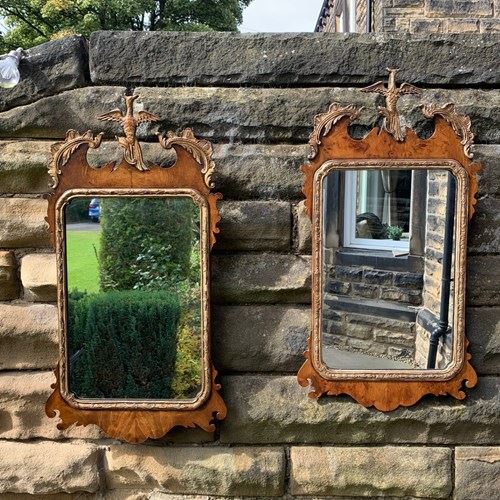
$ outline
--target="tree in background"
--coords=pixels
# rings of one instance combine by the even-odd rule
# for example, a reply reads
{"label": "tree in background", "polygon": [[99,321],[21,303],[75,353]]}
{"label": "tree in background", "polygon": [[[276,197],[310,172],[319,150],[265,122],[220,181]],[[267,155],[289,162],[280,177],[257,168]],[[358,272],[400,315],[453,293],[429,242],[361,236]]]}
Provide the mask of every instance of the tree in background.
{"label": "tree in background", "polygon": [[4,51],[19,47],[28,48],[45,42],[72,34],[81,34],[87,36],[96,30],[171,31],[237,31],[238,26],[242,21],[242,11],[253,0],[0,0],[0,16],[4,17],[4,23],[8,31],[0,36],[0,48]]}

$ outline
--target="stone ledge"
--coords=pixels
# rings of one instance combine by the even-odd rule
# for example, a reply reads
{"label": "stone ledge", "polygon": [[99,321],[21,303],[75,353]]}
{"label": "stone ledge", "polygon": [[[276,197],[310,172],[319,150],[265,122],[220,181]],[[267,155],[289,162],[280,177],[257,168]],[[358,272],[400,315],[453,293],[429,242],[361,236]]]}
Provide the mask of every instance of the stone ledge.
{"label": "stone ledge", "polygon": [[457,447],[455,453],[455,499],[460,500],[481,499],[496,498],[500,489],[500,447]]}
{"label": "stone ledge", "polygon": [[57,362],[58,352],[57,317],[57,309],[54,305],[38,304],[0,304],[0,370],[23,369],[46,369],[53,368]]}
{"label": "stone ledge", "polygon": [[306,389],[300,387],[295,376],[244,375],[222,376],[223,395],[229,410],[226,420],[220,423],[220,439],[222,443],[241,444],[297,443],[366,444],[487,444],[500,441],[498,390],[500,385],[499,379],[494,377],[481,377],[476,388],[467,391],[467,397],[463,402],[447,397],[426,397],[411,408],[401,408],[389,413],[365,408],[348,397],[325,397],[317,401],[308,398]]}
{"label": "stone ledge", "polygon": [[220,303],[238,304],[247,303],[310,303],[310,274],[311,262],[310,257],[285,254],[254,254],[216,255],[212,256],[212,292],[214,301]]}
{"label": "stone ledge", "polygon": [[45,220],[47,213],[47,201],[40,199],[18,198],[0,198],[0,247],[6,248],[48,246],[49,244],[49,234],[48,225]]}
{"label": "stone ledge", "polygon": [[125,445],[111,445],[105,456],[105,474],[107,486],[111,489],[145,487],[170,493],[189,494],[202,494],[226,496],[251,496],[258,497],[283,495],[285,479],[285,454],[281,448],[256,448],[188,447],[176,448],[174,454],[171,450],[154,447],[136,447]]}
{"label": "stone ledge", "polygon": [[452,491],[452,454],[450,448],[395,447],[389,446],[373,448],[354,447],[350,448],[306,446],[291,448],[291,494],[296,495],[359,497],[404,497],[447,498]]}
{"label": "stone ledge", "polygon": [[86,85],[87,81],[86,75],[88,63],[87,43],[83,36],[76,35],[44,43],[29,50],[29,57],[22,59],[19,66],[21,77],[20,83],[11,89],[2,89],[0,96],[0,111],[33,102],[41,98],[67,90]]}
{"label": "stone ledge", "polygon": [[245,201],[236,202],[222,201],[219,206],[221,220],[219,224],[220,232],[217,236],[217,244],[215,249],[222,250],[259,251],[259,250],[286,251],[290,249],[291,231],[291,207],[289,203],[285,202]]}
{"label": "stone ledge", "polygon": [[310,325],[310,308],[306,306],[263,305],[253,306],[221,306],[214,308],[212,319],[213,355],[214,363],[219,371],[240,372],[287,372],[296,373],[303,362],[303,353],[306,348]]}
{"label": "stone ledge", "polygon": [[84,443],[60,443],[48,442],[26,443],[1,441],[0,446],[0,455],[2,459],[0,463],[0,493],[28,493],[36,495],[65,492],[69,493],[82,491],[93,492],[97,491],[99,487],[99,472],[98,468],[99,450],[95,445]]}
{"label": "stone ledge", "polygon": [[[315,115],[326,111],[333,101],[366,107],[353,126],[354,136],[359,137],[379,121],[376,105],[377,97],[352,88],[221,88],[189,87],[167,88],[138,87],[134,91],[141,96],[141,102],[145,109],[160,116],[162,122],[158,125],[143,125],[138,130],[138,139],[156,141],[157,131],[178,130],[190,126],[197,135],[216,142],[306,143],[313,128],[313,119]],[[116,123],[98,121],[97,116],[116,107],[123,108],[124,87],[88,87],[69,91],[0,113],[0,135],[7,137],[64,138],[67,129],[104,131],[106,136],[112,138],[121,130]],[[499,91],[493,90],[467,89],[463,90],[425,89],[422,98],[409,97],[401,101],[400,110],[406,121],[418,131],[429,131],[429,123],[422,114],[421,105],[426,102],[455,102],[460,112],[470,115],[477,143],[500,143],[500,130]]]}
{"label": "stone ledge", "polygon": [[40,302],[52,302],[57,300],[57,283],[56,260],[55,254],[31,254],[24,256],[21,260],[21,280],[24,291],[24,299],[29,301]]}
{"label": "stone ledge", "polygon": [[414,84],[437,85],[467,85],[494,84],[500,81],[498,73],[490,69],[496,67],[498,38],[491,35],[411,35],[308,33],[259,34],[138,32],[100,31],[92,34],[90,40],[90,69],[93,82],[99,84],[121,83],[159,85],[232,85],[323,85],[350,84],[367,85],[387,76],[386,66],[401,68],[400,79]]}

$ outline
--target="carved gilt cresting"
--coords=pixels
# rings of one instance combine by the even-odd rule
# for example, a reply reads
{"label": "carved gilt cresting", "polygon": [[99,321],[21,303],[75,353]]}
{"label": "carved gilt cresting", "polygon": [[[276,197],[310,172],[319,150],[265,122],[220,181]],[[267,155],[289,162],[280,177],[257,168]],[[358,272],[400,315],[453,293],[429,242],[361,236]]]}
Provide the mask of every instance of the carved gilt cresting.
{"label": "carved gilt cresting", "polygon": [[[324,395],[349,395],[366,407],[372,406],[382,411],[391,411],[401,406],[412,406],[426,394],[443,395],[448,394],[458,399],[465,399],[464,385],[471,389],[477,382],[477,376],[470,363],[471,356],[467,351],[468,344],[464,331],[465,309],[465,266],[467,246],[467,223],[474,213],[477,189],[477,174],[481,165],[472,162],[470,149],[473,141],[470,119],[456,111],[453,104],[437,105],[424,105],[423,110],[425,116],[434,120],[436,129],[429,139],[421,139],[411,128],[402,133],[396,105],[399,95],[386,96],[393,119],[384,121],[382,129],[374,128],[362,139],[352,139],[348,130],[350,124],[363,109],[352,105],[332,104],[328,112],[317,116],[314,121],[314,129],[310,138],[311,152],[309,162],[300,167],[305,176],[303,188],[306,210],[312,221],[312,326],[304,363],[298,374],[298,381],[301,386],[310,388],[309,396],[314,399]],[[401,168],[437,168],[437,166],[451,170],[456,176],[460,194],[457,205],[460,210],[457,245],[456,264],[460,270],[456,283],[456,324],[460,337],[455,343],[455,354],[458,358],[453,370],[411,371],[398,370],[373,372],[331,370],[323,364],[321,356],[322,262],[320,245],[321,237],[321,180],[329,170],[346,170],[356,168],[396,169]],[[387,90],[380,81],[365,90],[381,93],[397,92],[395,80],[391,79]],[[387,111],[380,110],[382,115],[387,119]]]}
{"label": "carved gilt cresting", "polygon": [[[67,429],[71,424],[82,425],[95,424],[111,437],[137,443],[153,438],[161,438],[174,427],[199,427],[210,433],[215,430],[214,420],[223,420],[227,412],[225,404],[219,392],[221,387],[216,381],[217,374],[210,357],[209,314],[210,297],[208,255],[215,242],[219,220],[217,202],[222,196],[218,193],[212,193],[211,177],[215,167],[212,157],[212,146],[208,141],[197,139],[189,128],[178,135],[170,132],[157,138],[164,149],[174,149],[177,156],[175,164],[167,168],[146,164],[136,134],[137,126],[146,121],[159,121],[156,116],[144,111],[139,112],[137,118],[133,116],[132,104],[138,96],[126,96],[127,112],[124,116],[117,110],[102,116],[120,122],[124,126],[125,137],[116,138],[125,151],[122,160],[117,166],[110,162],[95,168],[87,163],[87,150],[100,148],[103,134],[93,135],[91,131],[81,134],[73,130],[67,132],[65,140],[54,144],[51,149],[52,156],[49,168],[53,190],[47,197],[49,205],[47,218],[57,258],[60,360],[55,372],[57,381],[51,386],[54,390],[46,404],[46,414],[51,418],[59,415],[58,429]],[[91,196],[97,193],[107,196],[121,195],[136,196],[189,196],[201,207],[201,239],[207,243],[202,249],[202,280],[201,285],[203,309],[202,356],[203,362],[203,390],[191,401],[96,400],[84,403],[75,399],[66,389],[66,342],[64,240],[64,224],[59,212],[72,196]]]}
{"label": "carved gilt cresting", "polygon": [[403,83],[398,89],[396,82],[396,74],[398,69],[387,68],[389,75],[389,80],[386,88],[382,81],[377,82],[365,88],[361,89],[362,92],[371,93],[377,93],[385,97],[387,106],[378,108],[380,114],[383,118],[382,128],[391,134],[398,141],[404,141],[404,134],[401,128],[401,122],[399,112],[397,108],[398,99],[403,95],[416,94],[418,95],[422,93],[421,89],[407,83]]}

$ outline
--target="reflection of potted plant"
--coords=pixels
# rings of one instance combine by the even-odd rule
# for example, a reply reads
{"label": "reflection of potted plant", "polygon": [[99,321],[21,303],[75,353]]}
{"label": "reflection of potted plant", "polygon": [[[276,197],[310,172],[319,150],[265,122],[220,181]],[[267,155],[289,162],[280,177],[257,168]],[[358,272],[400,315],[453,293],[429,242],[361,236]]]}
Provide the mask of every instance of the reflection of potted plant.
{"label": "reflection of potted plant", "polygon": [[399,226],[394,226],[391,225],[387,226],[386,231],[387,237],[395,241],[399,241],[401,238],[404,232],[403,228]]}

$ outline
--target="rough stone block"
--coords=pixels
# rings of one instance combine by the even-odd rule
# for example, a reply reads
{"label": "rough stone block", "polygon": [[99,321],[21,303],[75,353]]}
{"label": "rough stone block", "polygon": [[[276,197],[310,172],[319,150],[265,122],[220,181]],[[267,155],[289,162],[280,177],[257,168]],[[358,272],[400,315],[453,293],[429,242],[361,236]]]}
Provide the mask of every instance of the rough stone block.
{"label": "rough stone block", "polygon": [[56,261],[55,254],[31,254],[24,256],[21,260],[21,280],[24,290],[24,299],[37,302],[49,302],[57,300],[57,284]]}
{"label": "rough stone block", "polygon": [[101,131],[105,131],[108,137],[112,138],[121,131],[119,124],[99,121],[97,117],[102,114],[118,107],[123,108],[123,97],[126,91],[125,87],[86,87],[70,90],[51,96],[42,98],[35,102],[17,107],[0,113],[0,136],[8,137],[37,138],[48,139],[64,138],[66,133],[70,129],[74,129],[82,133],[90,129],[96,134]]}
{"label": "rough stone block", "polygon": [[218,236],[216,249],[225,250],[242,250],[253,251],[262,250],[285,251],[290,249],[291,235],[291,207],[289,203],[285,202],[243,201],[235,202],[222,202],[219,207],[221,219],[219,224],[220,232]]}
{"label": "rough stone block", "polygon": [[99,487],[99,473],[98,469],[99,451],[95,445],[84,443],[60,443],[48,442],[26,443],[1,441],[0,446],[0,493],[28,493],[36,495],[64,492],[78,492],[82,491],[93,492],[97,491]]}
{"label": "rough stone block", "polygon": [[488,444],[500,440],[499,410],[499,379],[494,377],[482,377],[475,388],[467,391],[467,397],[463,402],[447,397],[427,397],[411,408],[400,408],[389,413],[385,413],[363,407],[348,397],[325,397],[319,400],[312,400],[307,397],[307,390],[299,386],[295,376],[243,375],[222,377],[225,402],[231,410],[225,420],[220,424],[220,438],[223,443],[259,444],[278,443],[387,444]]}
{"label": "rough stone block", "polygon": [[[214,177],[215,189],[223,193],[225,199],[301,199],[302,174],[298,168],[306,160],[308,149],[306,145],[240,145],[214,144],[214,159],[216,166]],[[12,140],[0,141],[0,190],[4,193],[41,193],[47,191],[50,179],[46,170],[50,159],[50,148],[54,141]],[[91,165],[101,165],[111,161],[119,160],[123,154],[123,150],[117,142],[103,141],[99,149],[88,151],[88,158]],[[172,151],[164,150],[159,144],[142,142],[141,146],[146,160],[162,165],[170,165],[176,159]]]}
{"label": "rough stone block", "polygon": [[10,89],[2,89],[0,96],[0,111],[33,102],[40,98],[85,85],[88,61],[87,44],[83,36],[75,35],[42,44],[30,49],[27,58],[21,59],[19,67],[21,78],[19,84]]}
{"label": "rough stone block", "polygon": [[44,219],[47,213],[47,201],[40,199],[16,198],[0,198],[0,247],[6,248],[25,247],[47,246],[49,243],[49,237],[48,226]]}
{"label": "rough stone block", "polygon": [[457,447],[455,453],[455,490],[454,499],[459,500],[482,499],[496,498],[500,491],[500,447]]}
{"label": "rough stone block", "polygon": [[366,283],[380,285],[391,285],[393,281],[393,273],[384,271],[372,270],[366,270],[365,268],[363,275],[363,281]]}
{"label": "rough stone block", "polygon": [[76,438],[85,439],[96,439],[103,435],[95,425],[84,426],[72,426],[64,431],[57,430],[58,417],[50,419],[45,415],[45,404],[52,391],[51,386],[55,381],[53,372],[15,372],[0,372],[0,438],[22,440],[43,438],[48,439]]}
{"label": "rough stone block", "polygon": [[444,31],[444,20],[440,19],[415,18],[410,20],[410,32],[414,34],[436,34]]}
{"label": "rough stone block", "polygon": [[48,141],[0,141],[0,189],[1,193],[42,193],[47,191],[49,186],[50,178],[47,172],[50,156],[50,147],[52,143]]}
{"label": "rough stone block", "polygon": [[[354,124],[353,133],[358,138],[379,121],[375,96],[350,88],[227,88],[193,87],[161,88],[137,87],[134,91],[142,97],[136,104],[161,117],[161,124],[145,124],[138,128],[138,137],[142,140],[156,140],[157,133],[191,126],[196,134],[215,142],[306,143],[310,135],[315,114],[326,111],[333,101],[350,103],[366,107]],[[89,87],[69,91],[0,113],[0,135],[7,137],[57,138],[63,137],[68,129],[104,131],[107,137],[113,137],[121,130],[116,123],[98,121],[97,116],[118,106],[123,110],[123,96],[126,90],[121,87]],[[459,90],[437,89],[425,89],[421,98],[411,98],[401,101],[400,112],[417,131],[429,131],[428,121],[424,118],[421,108],[422,102],[455,102],[460,112],[470,115],[477,142],[486,143],[500,143],[500,95],[497,90],[463,89]],[[87,110],[83,116],[81,109]]]}
{"label": "rough stone block", "polygon": [[0,251],[0,300],[11,300],[17,298],[19,294],[19,283],[17,277],[17,265],[15,257],[13,253],[8,251]]}
{"label": "rough stone block", "polygon": [[234,448],[186,447],[173,449],[164,449],[156,447],[135,447],[123,445],[112,445],[105,455],[105,471],[107,486],[112,489],[145,487],[170,493],[219,495],[224,496],[252,496],[256,497],[277,496],[284,494],[285,471],[285,452],[279,448]]}
{"label": "rough stone block", "polygon": [[[489,70],[497,63],[496,40],[485,36],[458,35],[452,36],[423,34],[419,37],[410,39],[406,33],[387,34],[291,33],[270,34],[196,33],[106,31],[93,33],[90,40],[90,69],[93,82],[99,84],[125,83],[134,85],[199,86],[249,85],[260,86],[360,84],[368,85],[386,76],[386,67],[401,67],[401,80],[419,84],[434,85],[495,83],[499,76]],[[398,0],[398,7],[408,7],[412,13],[422,2],[418,0]]]}
{"label": "rough stone block", "polygon": [[495,198],[488,196],[478,200],[476,207],[476,212],[469,226],[468,239],[468,251],[477,254],[492,254],[500,252],[500,198]]}
{"label": "rough stone block", "polygon": [[500,177],[498,174],[498,158],[500,158],[500,145],[488,144],[477,144],[473,146],[474,161],[480,162],[482,168],[478,175],[478,197],[480,198],[485,195],[489,195],[500,196]]}
{"label": "rough stone block", "polygon": [[57,359],[57,311],[54,305],[36,304],[30,305],[24,304],[0,304],[0,370],[19,369],[47,369],[55,366]]}
{"label": "rough stone block", "polygon": [[468,307],[466,313],[466,334],[470,344],[469,350],[472,355],[472,364],[478,373],[483,374],[497,374],[500,363],[500,307]]}
{"label": "rough stone block", "polygon": [[310,302],[310,274],[311,262],[309,257],[280,254],[263,254],[218,255],[212,257],[212,290],[214,301],[228,303],[285,303],[291,302],[304,303]]}
{"label": "rough stone block", "polygon": [[500,305],[500,290],[498,286],[500,278],[500,255],[491,255],[489,256],[469,256],[467,264],[467,305],[475,306],[488,305]]}
{"label": "rough stone block", "polygon": [[303,354],[306,347],[310,326],[310,309],[306,306],[302,307],[275,305],[262,305],[258,306],[221,306],[215,308],[212,320],[213,352],[214,362],[219,371],[240,372],[296,372],[300,367],[304,359]]}
{"label": "rough stone block", "polygon": [[329,447],[291,447],[291,494],[296,495],[307,495],[331,497],[411,497],[448,498],[452,489],[452,454],[449,448],[396,447],[391,446],[377,447],[333,448]]}
{"label": "rough stone block", "polygon": [[480,20],[480,32],[483,33],[499,33],[500,31],[500,19],[496,18],[495,19],[491,18],[489,19],[485,18]]}
{"label": "rough stone block", "polygon": [[294,207],[295,221],[295,228],[294,232],[295,236],[295,242],[298,252],[302,254],[311,254],[312,248],[311,220],[306,211],[304,200]]}
{"label": "rough stone block", "polygon": [[449,18],[446,22],[446,32],[451,33],[475,33],[479,32],[480,26],[480,21],[477,19],[463,18],[465,19],[455,19]]}

